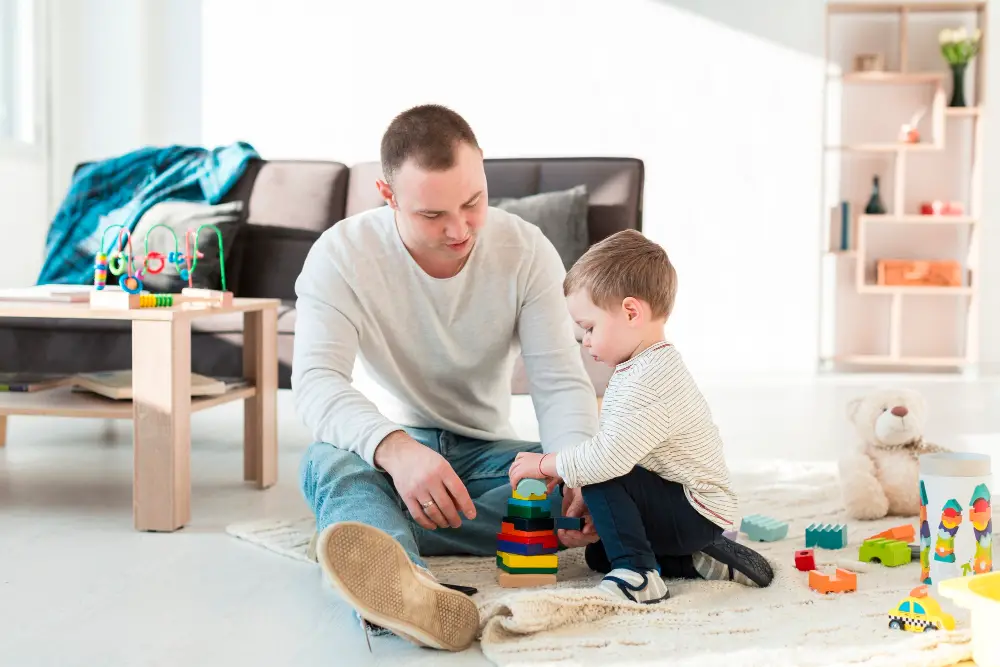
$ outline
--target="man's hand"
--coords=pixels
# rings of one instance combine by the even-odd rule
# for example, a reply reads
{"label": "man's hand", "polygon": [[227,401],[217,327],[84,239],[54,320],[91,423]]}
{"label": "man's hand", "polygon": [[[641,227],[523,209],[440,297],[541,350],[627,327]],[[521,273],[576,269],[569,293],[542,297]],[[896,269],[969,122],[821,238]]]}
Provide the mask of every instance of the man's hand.
{"label": "man's hand", "polygon": [[563,529],[558,531],[558,538],[563,545],[569,548],[584,546],[599,540],[592,518],[585,505],[582,493],[579,489],[564,488],[562,513],[566,517],[583,517],[583,526],[581,531]]}
{"label": "man's hand", "polygon": [[397,491],[403,499],[416,522],[423,527],[430,530],[449,527],[457,528],[461,525],[460,510],[467,519],[475,519],[476,510],[467,490],[449,463],[438,453],[416,441],[403,431],[395,431],[382,440],[377,447],[374,456],[376,464],[390,474]]}

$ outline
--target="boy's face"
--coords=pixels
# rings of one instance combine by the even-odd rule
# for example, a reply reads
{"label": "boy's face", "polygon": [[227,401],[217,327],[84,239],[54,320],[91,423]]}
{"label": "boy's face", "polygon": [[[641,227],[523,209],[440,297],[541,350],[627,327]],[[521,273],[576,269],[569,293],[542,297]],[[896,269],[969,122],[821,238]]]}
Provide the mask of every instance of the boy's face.
{"label": "boy's face", "polygon": [[643,318],[641,311],[641,303],[631,297],[626,298],[619,307],[608,310],[593,304],[588,290],[573,291],[567,298],[568,308],[574,320],[584,331],[582,343],[595,360],[613,367],[629,359],[642,341],[641,325]]}

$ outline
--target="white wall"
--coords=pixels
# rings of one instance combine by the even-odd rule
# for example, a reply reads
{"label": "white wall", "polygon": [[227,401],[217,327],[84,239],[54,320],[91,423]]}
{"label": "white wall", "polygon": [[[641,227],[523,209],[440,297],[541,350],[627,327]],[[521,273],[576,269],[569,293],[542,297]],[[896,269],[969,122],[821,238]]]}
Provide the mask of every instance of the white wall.
{"label": "white wall", "polygon": [[9,154],[0,151],[0,235],[3,239],[4,259],[0,264],[0,289],[32,285],[41,267],[46,226],[46,166],[44,158],[40,156]]}
{"label": "white wall", "polygon": [[450,105],[469,120],[488,156],[624,155],[642,157],[647,167],[644,232],[667,248],[680,273],[680,295],[670,333],[699,372],[812,371],[817,356],[822,84],[822,2],[818,0],[768,0],[720,5],[712,0],[521,0],[498,2],[384,0],[376,6],[360,0],[342,2],[203,0],[203,137],[208,145],[247,139],[266,157],[311,157],[353,162],[377,159],[380,136],[393,115],[411,105],[432,101]]}

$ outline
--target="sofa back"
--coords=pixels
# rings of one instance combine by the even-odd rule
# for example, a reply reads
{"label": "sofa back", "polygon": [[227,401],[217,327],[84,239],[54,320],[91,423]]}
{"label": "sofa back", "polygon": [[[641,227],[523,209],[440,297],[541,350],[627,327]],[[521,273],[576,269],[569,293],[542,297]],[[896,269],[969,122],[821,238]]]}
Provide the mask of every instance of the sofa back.
{"label": "sofa back", "polygon": [[[226,271],[234,277],[234,290],[238,296],[294,299],[294,283],[309,250],[318,236],[338,221],[362,211],[384,205],[374,183],[382,175],[379,162],[366,162],[349,167],[339,162],[283,160],[254,160],[226,198],[244,200],[247,226],[241,232],[231,255],[236,265]],[[587,186],[589,201],[587,225],[590,245],[618,231],[631,228],[641,231],[644,173],[643,161],[633,158],[501,158],[484,160],[490,197],[517,198],[539,193],[565,190],[581,184]]]}

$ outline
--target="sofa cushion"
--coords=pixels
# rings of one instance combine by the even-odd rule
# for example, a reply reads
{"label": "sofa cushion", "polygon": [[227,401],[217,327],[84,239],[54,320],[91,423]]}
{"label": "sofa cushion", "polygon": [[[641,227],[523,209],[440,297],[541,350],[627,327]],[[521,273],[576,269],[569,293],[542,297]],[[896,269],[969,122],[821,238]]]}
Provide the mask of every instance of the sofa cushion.
{"label": "sofa cushion", "polygon": [[295,283],[310,250],[321,235],[318,231],[259,225],[247,225],[240,235],[243,265],[237,296],[295,300]]}
{"label": "sofa cushion", "polygon": [[505,197],[489,198],[490,205],[508,211],[539,227],[558,252],[567,271],[584,253],[589,246],[588,237],[588,194],[585,186],[581,185],[567,190],[541,193],[518,198]]}
{"label": "sofa cushion", "polygon": [[226,201],[239,200],[246,201],[246,222],[254,224],[323,231],[344,217],[349,172],[347,166],[339,162],[296,160],[271,160],[249,162],[246,171],[227,196]]}

